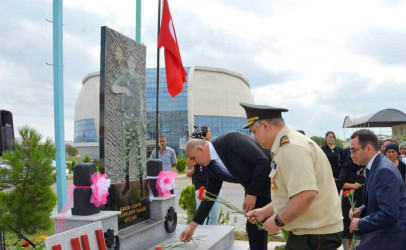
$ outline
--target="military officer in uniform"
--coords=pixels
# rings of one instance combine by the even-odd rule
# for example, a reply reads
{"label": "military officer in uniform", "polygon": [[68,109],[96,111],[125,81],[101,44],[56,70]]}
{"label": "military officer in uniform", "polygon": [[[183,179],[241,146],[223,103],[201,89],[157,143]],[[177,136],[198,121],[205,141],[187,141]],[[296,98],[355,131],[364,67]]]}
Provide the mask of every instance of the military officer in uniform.
{"label": "military officer in uniform", "polygon": [[290,232],[286,247],[286,249],[302,250],[315,249],[335,250],[341,245],[342,239],[343,224],[340,200],[336,188],[331,168],[328,160],[324,153],[318,145],[310,139],[302,134],[285,126],[281,113],[289,110],[263,105],[256,105],[241,103],[247,114],[248,124],[243,128],[249,128],[258,142],[265,148],[271,150],[272,163],[270,176],[271,180],[271,194],[272,202],[261,208],[253,210],[247,213],[248,220],[254,224],[256,220],[264,222],[264,226],[270,234],[274,234],[283,228]]}

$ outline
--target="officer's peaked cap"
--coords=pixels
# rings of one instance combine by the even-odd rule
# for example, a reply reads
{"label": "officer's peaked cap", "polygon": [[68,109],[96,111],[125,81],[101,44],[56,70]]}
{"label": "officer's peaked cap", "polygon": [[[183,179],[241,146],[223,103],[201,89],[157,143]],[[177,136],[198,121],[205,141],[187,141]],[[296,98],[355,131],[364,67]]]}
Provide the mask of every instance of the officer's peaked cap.
{"label": "officer's peaked cap", "polygon": [[244,126],[244,129],[247,128],[255,122],[255,121],[260,120],[277,118],[281,118],[282,116],[281,112],[286,112],[289,110],[282,108],[274,107],[266,105],[259,105],[244,103],[240,103],[241,106],[245,109],[247,116],[248,123]]}

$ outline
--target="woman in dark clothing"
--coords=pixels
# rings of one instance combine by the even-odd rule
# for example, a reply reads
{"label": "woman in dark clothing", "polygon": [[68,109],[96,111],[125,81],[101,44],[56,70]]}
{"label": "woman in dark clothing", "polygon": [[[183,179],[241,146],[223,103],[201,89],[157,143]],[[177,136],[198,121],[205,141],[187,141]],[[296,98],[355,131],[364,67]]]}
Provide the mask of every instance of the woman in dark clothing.
{"label": "woman in dark clothing", "polygon": [[385,146],[385,156],[394,163],[395,166],[397,167],[401,174],[402,178],[406,184],[406,178],[405,180],[406,172],[406,166],[400,159],[400,154],[398,145],[395,143],[390,143]]}
{"label": "woman in dark clothing", "polygon": [[[338,178],[340,173],[341,166],[343,165],[346,158],[341,148],[335,145],[336,139],[334,132],[330,131],[327,131],[325,137],[326,143],[322,148],[328,159],[332,168],[334,179],[336,182]],[[337,185],[337,189],[340,190],[338,187]]]}
{"label": "woman in dark clothing", "polygon": [[[338,179],[336,183],[338,188],[344,191],[351,189],[355,189],[354,196],[355,206],[358,207],[364,203],[363,198],[363,189],[365,181],[365,166],[359,166],[355,164],[352,160],[350,156],[349,148],[343,149],[344,154],[348,155],[346,162],[342,167]],[[348,240],[350,246],[351,244],[353,234],[349,232],[350,221],[349,216],[349,211],[351,208],[348,198],[343,196],[342,199],[342,208],[344,227],[343,238]]]}

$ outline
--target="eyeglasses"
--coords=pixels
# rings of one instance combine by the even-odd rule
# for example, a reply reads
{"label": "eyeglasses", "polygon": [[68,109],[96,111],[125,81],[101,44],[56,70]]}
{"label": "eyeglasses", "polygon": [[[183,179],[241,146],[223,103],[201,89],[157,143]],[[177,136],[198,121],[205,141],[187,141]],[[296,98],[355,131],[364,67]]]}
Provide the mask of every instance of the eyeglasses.
{"label": "eyeglasses", "polygon": [[365,147],[361,147],[357,148],[350,148],[350,152],[352,153],[355,153],[359,150],[364,148]]}

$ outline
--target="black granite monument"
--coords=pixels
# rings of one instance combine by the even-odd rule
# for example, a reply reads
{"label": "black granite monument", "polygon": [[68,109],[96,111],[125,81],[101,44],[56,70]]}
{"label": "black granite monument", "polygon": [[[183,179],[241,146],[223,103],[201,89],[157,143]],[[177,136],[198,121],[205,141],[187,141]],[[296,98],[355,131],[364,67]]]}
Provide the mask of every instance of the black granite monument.
{"label": "black granite monument", "polygon": [[105,173],[112,182],[107,206],[109,210],[123,211],[119,217],[119,230],[145,220],[149,218],[149,208],[148,191],[145,176],[145,166],[146,158],[145,135],[146,114],[145,105],[146,101],[145,96],[146,47],[123,35],[107,27],[102,27],[101,34],[101,62],[100,85],[100,172]]}

